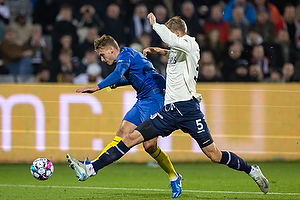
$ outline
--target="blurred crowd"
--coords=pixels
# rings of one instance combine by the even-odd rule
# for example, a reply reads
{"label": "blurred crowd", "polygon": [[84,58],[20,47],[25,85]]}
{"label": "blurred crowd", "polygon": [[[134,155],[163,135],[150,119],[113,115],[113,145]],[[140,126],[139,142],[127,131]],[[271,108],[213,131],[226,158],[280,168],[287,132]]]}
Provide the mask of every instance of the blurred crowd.
{"label": "blurred crowd", "polygon": [[[177,15],[184,19],[188,27],[189,35],[195,37],[201,49],[201,58],[199,62],[198,82],[300,82],[300,2],[293,0],[278,1],[272,0],[148,0],[32,0],[32,12],[20,9],[15,16],[11,16],[10,8],[5,0],[0,0],[0,77],[11,76],[31,76],[33,82],[64,82],[78,84],[98,83],[114,70],[114,66],[109,66],[101,61],[94,50],[93,44],[94,40],[104,34],[112,35],[121,46],[128,46],[140,52],[147,46],[156,46],[168,48],[152,29],[146,17],[149,12],[154,12],[158,23],[164,23],[173,16]],[[149,58],[158,72],[165,76],[165,68],[168,61],[166,57],[155,54],[150,54]]]}

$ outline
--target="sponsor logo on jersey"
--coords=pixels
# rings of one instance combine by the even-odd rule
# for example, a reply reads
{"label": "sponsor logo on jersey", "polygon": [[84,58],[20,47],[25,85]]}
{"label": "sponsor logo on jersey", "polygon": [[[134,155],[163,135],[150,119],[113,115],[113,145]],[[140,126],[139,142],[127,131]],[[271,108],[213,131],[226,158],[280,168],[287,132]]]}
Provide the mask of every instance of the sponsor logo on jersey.
{"label": "sponsor logo on jersey", "polygon": [[151,114],[150,119],[154,119],[157,115],[157,113],[156,113],[152,115]]}

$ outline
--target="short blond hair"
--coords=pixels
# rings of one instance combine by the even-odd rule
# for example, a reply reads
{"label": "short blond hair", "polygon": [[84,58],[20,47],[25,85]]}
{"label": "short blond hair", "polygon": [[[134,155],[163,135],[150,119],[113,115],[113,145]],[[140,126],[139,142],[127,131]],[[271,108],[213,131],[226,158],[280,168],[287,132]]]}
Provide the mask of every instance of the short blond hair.
{"label": "short blond hair", "polygon": [[184,20],[179,17],[180,16],[175,16],[171,18],[165,23],[165,26],[173,32],[175,31],[179,31],[185,34],[187,34],[187,26]]}
{"label": "short blond hair", "polygon": [[98,50],[98,49],[110,46],[114,47],[116,49],[120,48],[119,47],[118,43],[117,43],[113,37],[105,34],[104,33],[101,37],[94,40],[94,50]]}

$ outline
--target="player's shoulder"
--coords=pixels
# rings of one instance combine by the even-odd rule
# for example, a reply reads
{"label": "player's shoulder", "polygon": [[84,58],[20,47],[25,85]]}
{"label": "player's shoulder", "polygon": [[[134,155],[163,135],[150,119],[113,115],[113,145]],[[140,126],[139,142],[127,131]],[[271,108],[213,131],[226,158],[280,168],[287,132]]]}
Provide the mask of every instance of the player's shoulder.
{"label": "player's shoulder", "polygon": [[184,35],[182,38],[182,41],[187,44],[185,45],[188,46],[193,49],[195,50],[199,49],[199,44],[197,42],[195,37],[192,37],[188,35]]}
{"label": "player's shoulder", "polygon": [[130,48],[126,47],[121,47],[120,50],[120,52],[118,56],[117,55],[117,60],[122,60],[126,59],[125,60],[129,58],[130,56],[131,55],[132,55]]}

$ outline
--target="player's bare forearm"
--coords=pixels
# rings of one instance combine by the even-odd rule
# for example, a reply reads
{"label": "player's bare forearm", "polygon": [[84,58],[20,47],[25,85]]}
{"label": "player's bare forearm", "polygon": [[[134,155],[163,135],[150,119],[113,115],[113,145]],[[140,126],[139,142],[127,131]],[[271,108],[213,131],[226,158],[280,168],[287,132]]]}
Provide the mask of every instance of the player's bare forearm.
{"label": "player's bare forearm", "polygon": [[164,49],[157,47],[148,47],[143,50],[143,55],[146,56],[147,56],[147,53],[158,53],[162,55],[166,55],[167,54],[167,50],[165,49]]}
{"label": "player's bare forearm", "polygon": [[99,86],[97,85],[95,86],[88,86],[81,88],[77,89],[76,92],[79,93],[93,93],[99,90]]}

